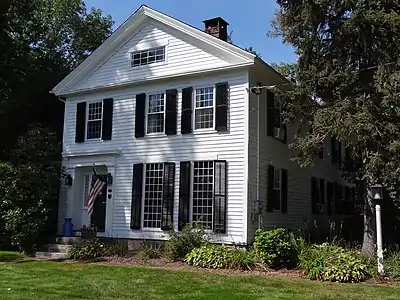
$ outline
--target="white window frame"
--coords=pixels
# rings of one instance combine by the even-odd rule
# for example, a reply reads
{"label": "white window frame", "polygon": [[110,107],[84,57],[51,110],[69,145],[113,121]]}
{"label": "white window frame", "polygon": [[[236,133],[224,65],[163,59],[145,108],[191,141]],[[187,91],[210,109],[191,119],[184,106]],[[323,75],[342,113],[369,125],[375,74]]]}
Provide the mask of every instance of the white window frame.
{"label": "white window frame", "polygon": [[[130,57],[130,63],[132,68],[139,68],[145,66],[153,65],[158,64],[162,64],[166,62],[167,53],[167,49],[166,45],[162,46],[155,46],[150,48],[144,49],[136,49],[132,51],[129,53]],[[158,61],[156,59],[157,54],[156,56],[155,54],[155,61],[153,62],[149,62],[149,55],[148,55],[150,51],[156,51],[160,49],[163,49],[164,53],[163,54],[163,59]],[[134,55],[143,53],[147,51],[147,63],[142,65],[140,57],[139,60],[139,65],[134,65]]]}
{"label": "white window frame", "polygon": [[[275,190],[279,190],[280,194],[279,199],[279,208],[276,208],[275,205],[275,201],[274,204],[273,210],[276,211],[281,211],[282,207],[282,169],[274,168],[273,188],[274,192]],[[279,188],[277,188],[275,184],[276,182],[276,176],[278,172],[279,176],[279,184],[278,182]]]}
{"label": "white window frame", "polygon": [[[102,134],[104,115],[104,105],[103,101],[96,100],[92,100],[94,101],[87,102],[86,112],[85,129],[85,140],[88,141],[94,141],[101,140],[102,138]],[[90,109],[89,111],[90,104],[95,104],[97,103],[101,103],[102,110],[101,117],[100,122],[101,120],[100,131],[100,137],[98,138],[88,138],[88,134],[89,122],[95,121],[99,121],[99,119],[95,120],[89,120],[89,115]]]}
{"label": "white window frame", "polygon": [[[150,163],[146,163],[144,164],[142,178],[143,178],[142,185],[142,192],[141,219],[141,228],[146,231],[162,231],[161,227],[162,225],[162,216],[161,214],[160,227],[146,227],[144,226],[145,222],[144,217],[145,210],[145,206],[146,188],[146,174],[147,166],[153,164],[161,164],[162,166],[163,175],[162,177],[164,177],[164,163],[156,162],[152,162]],[[163,187],[163,178],[162,179],[162,189]],[[162,193],[163,195],[163,190]]]}
{"label": "white window frame", "polygon": [[[192,123],[193,128],[193,132],[194,132],[215,131],[216,121],[216,90],[215,85],[200,85],[202,86],[197,86],[193,88],[193,112],[194,112],[192,120],[193,124]],[[211,108],[211,106],[205,107],[201,107],[197,108],[196,105],[196,100],[197,90],[204,88],[212,88],[213,92],[213,107],[212,105],[213,111],[213,126],[209,128],[202,128],[196,129],[196,110],[206,109],[207,108]]]}
{"label": "white window frame", "polygon": [[[145,125],[145,134],[150,136],[155,135],[165,135],[166,117],[166,91],[162,91],[160,92],[153,92],[146,94],[146,102]],[[148,125],[149,115],[156,114],[162,114],[160,113],[149,113],[150,96],[153,95],[161,95],[159,94],[164,94],[164,99],[163,122],[163,131],[161,132],[156,132],[148,133]]]}
{"label": "white window frame", "polygon": [[212,201],[211,222],[211,228],[206,229],[203,231],[207,232],[211,232],[213,231],[214,217],[214,195],[215,175],[215,164],[214,160],[197,160],[195,161],[191,161],[190,183],[190,201],[189,218],[190,222],[194,222],[193,217],[193,213],[194,193],[194,166],[196,162],[211,162],[212,164],[213,173],[212,192]]}

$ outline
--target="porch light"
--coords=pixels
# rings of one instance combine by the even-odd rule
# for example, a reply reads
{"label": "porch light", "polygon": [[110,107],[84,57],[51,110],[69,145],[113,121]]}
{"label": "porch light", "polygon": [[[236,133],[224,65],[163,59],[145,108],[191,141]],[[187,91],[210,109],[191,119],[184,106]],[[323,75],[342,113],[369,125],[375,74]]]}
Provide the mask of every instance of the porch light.
{"label": "porch light", "polygon": [[67,174],[64,179],[64,184],[67,186],[72,186],[72,181],[73,183],[72,176],[69,174]]}
{"label": "porch light", "polygon": [[108,185],[112,185],[113,183],[113,177],[111,173],[108,173],[107,176],[107,183]]}
{"label": "porch light", "polygon": [[377,184],[376,184],[371,187],[372,198],[377,202],[381,202],[381,201],[383,198],[383,189],[381,185]]}

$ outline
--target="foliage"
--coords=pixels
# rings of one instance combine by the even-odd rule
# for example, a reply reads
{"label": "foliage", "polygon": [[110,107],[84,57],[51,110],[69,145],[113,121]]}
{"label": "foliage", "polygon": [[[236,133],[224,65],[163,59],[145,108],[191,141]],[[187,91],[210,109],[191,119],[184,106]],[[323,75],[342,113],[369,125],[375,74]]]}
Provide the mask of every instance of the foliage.
{"label": "foliage", "polygon": [[84,260],[88,260],[97,258],[101,257],[122,256],[126,255],[127,249],[121,245],[117,244],[109,244],[104,242],[97,238],[93,238],[91,239],[85,240],[81,243],[76,243],[69,249],[68,254],[68,259]]}
{"label": "foliage", "polygon": [[[398,125],[400,118],[400,111],[398,101],[400,73],[400,62],[398,58],[398,50],[400,46],[400,12],[398,4],[394,1],[331,0],[311,1],[277,0],[279,7],[276,17],[273,34],[281,36],[285,42],[293,46],[299,56],[296,81],[291,90],[283,91],[276,89],[285,111],[284,122],[299,121],[292,122],[297,135],[291,147],[295,155],[294,159],[303,167],[313,165],[313,158],[323,143],[327,143],[332,136],[347,146],[349,155],[345,165],[341,165],[345,177],[355,183],[358,188],[366,190],[373,180],[382,183],[392,194],[393,199],[398,199],[400,172],[398,165],[400,158],[400,129]],[[375,234],[373,202],[364,200],[364,231],[363,253],[367,255],[374,255],[374,238]]]}
{"label": "foliage", "polygon": [[53,96],[49,92],[56,84],[91,53],[110,35],[113,22],[109,16],[103,16],[100,10],[94,9],[87,11],[83,0],[34,0],[30,1],[22,0],[3,0],[0,9],[0,62],[0,126],[0,160],[8,160],[10,150],[17,138],[32,124],[39,123],[48,128],[60,139],[62,130],[64,105]]}
{"label": "foliage", "polygon": [[335,244],[325,243],[321,245],[308,245],[304,247],[299,255],[299,260],[298,267],[305,271],[309,279],[316,280],[343,282],[359,282],[365,280],[369,275],[367,271],[368,269],[368,265],[364,259],[359,254],[352,250],[344,248]]}
{"label": "foliage", "polygon": [[218,269],[250,269],[254,264],[254,260],[253,253],[239,249],[235,248],[230,248],[218,245],[211,244],[207,244],[193,250],[186,256],[185,260],[187,263],[196,267]]}
{"label": "foliage", "polygon": [[170,232],[171,238],[166,242],[165,247],[165,256],[173,261],[183,260],[187,254],[191,252],[195,248],[199,247],[206,243],[205,232],[203,228],[195,223],[185,225],[181,232],[177,232],[173,231]]}
{"label": "foliage", "polygon": [[157,259],[161,257],[162,257],[162,246],[160,245],[145,242],[144,244],[143,242],[141,249],[139,253],[140,256],[146,259]]}
{"label": "foliage", "polygon": [[105,246],[103,242],[99,239],[96,238],[92,239],[86,240],[81,243],[74,244],[69,250],[68,253],[68,258],[70,259],[83,260],[87,260],[105,256],[106,251],[105,250]]}
{"label": "foliage", "polygon": [[393,249],[388,252],[387,258],[384,259],[384,261],[385,273],[392,279],[396,280],[400,280],[400,251],[398,247],[397,249]]}
{"label": "foliage", "polygon": [[296,250],[292,235],[286,230],[282,228],[278,228],[276,229],[267,231],[261,230],[257,230],[254,245],[254,247],[256,254],[261,261],[261,262],[270,267],[279,269],[280,268],[290,268],[296,265]]}
{"label": "foliage", "polygon": [[84,239],[91,239],[96,237],[97,235],[97,228],[94,226],[88,226],[84,225],[81,229],[80,231],[81,233],[81,237]]}
{"label": "foliage", "polygon": [[297,67],[298,69],[297,63],[286,63],[282,62],[278,64],[272,62],[271,66],[282,75],[287,78],[291,78],[295,79],[297,75]]}

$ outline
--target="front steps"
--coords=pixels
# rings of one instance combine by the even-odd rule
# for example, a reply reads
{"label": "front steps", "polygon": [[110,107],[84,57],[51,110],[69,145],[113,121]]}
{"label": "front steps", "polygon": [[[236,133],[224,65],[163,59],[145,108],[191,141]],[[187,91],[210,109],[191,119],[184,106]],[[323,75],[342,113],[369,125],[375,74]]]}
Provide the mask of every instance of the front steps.
{"label": "front steps", "polygon": [[44,250],[36,252],[35,257],[41,259],[50,259],[57,260],[66,259],[68,256],[68,251],[72,246],[73,244],[80,243],[82,242],[82,238],[78,237],[57,237],[54,244],[48,244],[43,246],[41,250]]}

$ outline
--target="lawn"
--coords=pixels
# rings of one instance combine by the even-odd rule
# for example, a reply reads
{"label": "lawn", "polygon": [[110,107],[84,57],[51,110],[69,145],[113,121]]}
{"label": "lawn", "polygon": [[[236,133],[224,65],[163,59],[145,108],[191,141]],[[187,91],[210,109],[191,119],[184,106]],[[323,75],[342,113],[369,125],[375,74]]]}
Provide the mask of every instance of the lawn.
{"label": "lawn", "polygon": [[288,299],[375,299],[399,299],[400,287],[363,284],[341,284],[314,282],[303,279],[298,279],[267,276],[231,275],[221,275],[209,272],[193,271],[177,271],[132,267],[116,267],[77,263],[65,263],[32,261],[30,262],[0,263],[0,299],[147,299]]}
{"label": "lawn", "polygon": [[0,251],[0,262],[14,261],[15,260],[23,258],[23,255],[19,253],[13,252],[4,251]]}

